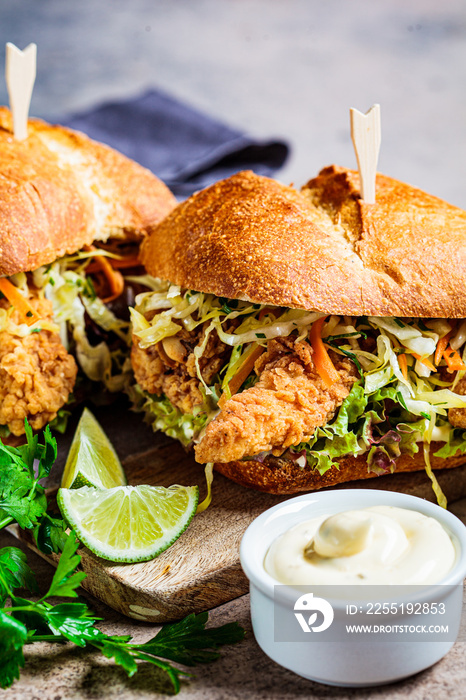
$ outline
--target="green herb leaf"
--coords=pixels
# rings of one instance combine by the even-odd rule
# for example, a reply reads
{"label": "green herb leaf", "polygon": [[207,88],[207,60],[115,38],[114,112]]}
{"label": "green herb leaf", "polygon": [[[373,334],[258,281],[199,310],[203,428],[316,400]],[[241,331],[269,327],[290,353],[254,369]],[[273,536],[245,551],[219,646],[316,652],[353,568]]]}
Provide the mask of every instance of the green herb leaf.
{"label": "green herb leaf", "polygon": [[216,649],[220,646],[237,642],[244,638],[245,632],[237,623],[230,623],[217,628],[204,629],[208,618],[208,612],[196,614],[191,614],[181,621],[164,626],[155,637],[144,644],[133,647],[148,654],[157,656],[190,666],[211,661],[218,658],[219,654]]}
{"label": "green herb leaf", "polygon": [[58,553],[62,551],[68,538],[66,531],[66,525],[62,518],[56,518],[46,512],[32,532],[37,546],[39,550],[47,554],[54,552]]}
{"label": "green herb leaf", "polygon": [[172,683],[174,694],[180,693],[180,678],[189,678],[192,674],[189,673],[175,667],[169,663],[165,662],[160,659],[141,652],[136,652],[135,657],[143,661],[151,663],[165,672]]}
{"label": "green herb leaf", "polygon": [[331,347],[340,352],[351,359],[357,367],[360,378],[362,379],[364,375],[361,365],[356,355],[352,352],[346,349],[334,342],[327,339],[324,341]]}
{"label": "green herb leaf", "polygon": [[103,655],[107,658],[112,659],[125,670],[129,677],[131,677],[137,672],[138,668],[136,661],[133,655],[129,650],[125,648],[124,643],[118,643],[112,640],[104,640],[99,647]]}
{"label": "green herb leaf", "polygon": [[44,490],[30,474],[26,463],[14,463],[3,467],[0,472],[0,508],[23,529],[29,529],[35,526],[46,508],[46,499],[44,495]]}
{"label": "green herb leaf", "polygon": [[180,689],[180,679],[191,675],[160,659],[165,659],[190,666],[213,661],[219,657],[218,647],[223,645],[237,642],[244,638],[245,630],[236,623],[230,623],[217,628],[204,629],[209,615],[205,612],[197,615],[191,614],[182,621],[164,626],[155,637],[143,644],[128,644],[129,637],[109,637],[91,643],[98,648],[108,658],[113,658],[131,677],[138,670],[136,660],[149,662],[166,672],[173,686],[174,692],[178,693]]}
{"label": "green herb leaf", "polygon": [[85,603],[65,603],[57,605],[45,612],[44,616],[51,631],[57,635],[62,635],[78,646],[85,647],[87,643],[104,638],[103,633],[94,626],[96,619]]}
{"label": "green herb leaf", "polygon": [[68,537],[65,544],[56,570],[51,583],[49,590],[44,598],[53,596],[72,597],[77,597],[76,588],[78,588],[82,581],[87,575],[83,572],[75,572],[76,567],[80,564],[81,557],[75,554],[79,543],[73,530]]}
{"label": "green herb leaf", "polygon": [[0,688],[8,688],[19,676],[19,669],[24,667],[24,658],[22,649],[27,640],[27,631],[24,625],[12,617],[0,611]]}
{"label": "green herb leaf", "polygon": [[42,449],[42,453],[39,459],[39,473],[38,477],[42,478],[49,475],[51,468],[57,457],[57,446],[56,439],[53,437],[49,426],[47,425],[43,433],[44,441],[44,445],[39,447]]}
{"label": "green herb leaf", "polygon": [[14,520],[22,529],[30,529],[37,526],[40,518],[44,515],[47,505],[43,487],[39,484],[39,480],[49,474],[50,469],[56,458],[57,450],[56,442],[47,426],[43,434],[45,444],[39,444],[37,435],[34,435],[30,426],[25,419],[25,429],[27,444],[16,448],[7,446],[0,442],[0,505],[2,513],[0,520],[0,528]]}
{"label": "green herb leaf", "polygon": [[22,587],[37,591],[36,581],[23,553],[17,548],[8,547],[0,550],[0,607],[10,596],[11,606],[0,608],[0,687],[8,688],[19,675],[19,669],[24,666],[23,645],[37,641],[56,642],[69,641],[80,647],[90,645],[100,650],[103,655],[114,659],[131,677],[138,670],[137,661],[148,662],[163,670],[171,681],[175,692],[179,692],[181,678],[191,676],[162,658],[189,665],[211,661],[219,656],[217,649],[220,645],[236,642],[243,638],[245,631],[235,623],[206,630],[207,613],[191,615],[183,621],[165,627],[150,641],[141,645],[130,644],[130,636],[107,636],[94,625],[98,620],[84,602],[68,602],[52,606],[47,599],[53,596],[77,598],[76,590],[87,574],[76,571],[81,559],[76,553],[79,544],[74,531],[66,535],[64,521],[46,512],[47,506],[44,490],[38,480],[48,475],[57,455],[56,442],[47,426],[41,444],[26,421],[26,445],[16,448],[8,447],[0,443],[0,528],[15,519],[21,527],[33,529],[38,548],[48,553],[63,550],[48,592],[37,602],[24,599],[15,595],[15,590]]}
{"label": "green herb leaf", "polygon": [[8,596],[13,593],[16,588],[26,588],[31,591],[38,592],[37,582],[31,569],[28,565],[26,556],[20,549],[13,547],[0,548],[0,605],[2,605]]}
{"label": "green herb leaf", "polygon": [[[13,617],[24,625],[28,631],[28,639],[35,633],[40,633],[44,634],[50,632],[49,627],[44,617],[45,606],[37,604],[29,600],[14,596],[12,599],[12,606],[15,608],[19,607],[24,609],[18,610],[14,610],[11,614]],[[4,608],[4,610],[8,610],[8,608]]]}
{"label": "green herb leaf", "polygon": [[31,477],[34,477],[34,460],[36,459],[38,450],[38,435],[34,435],[31,427],[25,418],[25,432],[27,439],[27,444],[18,449],[23,453],[25,463],[29,470]]}

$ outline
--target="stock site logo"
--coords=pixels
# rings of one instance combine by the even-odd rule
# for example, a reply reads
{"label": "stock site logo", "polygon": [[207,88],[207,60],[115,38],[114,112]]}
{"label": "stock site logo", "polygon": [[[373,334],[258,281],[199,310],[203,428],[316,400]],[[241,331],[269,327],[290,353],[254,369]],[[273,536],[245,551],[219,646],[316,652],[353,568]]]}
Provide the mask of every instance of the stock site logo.
{"label": "stock site logo", "polygon": [[[314,597],[313,593],[306,593],[298,598],[294,606],[295,616],[299,623],[302,630],[307,633],[312,631],[315,632],[321,632],[329,628],[333,621],[334,617],[334,612],[332,607],[329,602],[324,599],[318,597]],[[320,625],[315,626],[314,624],[317,620],[319,611],[323,616],[323,620]],[[306,622],[306,617],[303,613],[309,614]]]}

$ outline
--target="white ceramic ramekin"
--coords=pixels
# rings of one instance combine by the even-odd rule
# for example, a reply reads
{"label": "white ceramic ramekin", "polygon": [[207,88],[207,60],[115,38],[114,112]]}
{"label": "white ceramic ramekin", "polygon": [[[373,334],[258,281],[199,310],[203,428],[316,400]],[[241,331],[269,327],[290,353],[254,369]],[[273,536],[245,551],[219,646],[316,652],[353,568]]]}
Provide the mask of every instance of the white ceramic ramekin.
{"label": "white ceramic ramekin", "polygon": [[[262,514],[248,527],[241,542],[240,555],[242,567],[250,582],[250,600],[252,624],[256,640],[264,652],[277,663],[304,677],[324,684],[359,687],[379,685],[396,681],[427,668],[442,658],[453,645],[459,630],[462,606],[462,584],[466,574],[466,527],[456,516],[434,504],[417,497],[390,491],[348,489],[311,493],[288,500],[271,508]],[[297,597],[296,588],[280,585],[280,596],[275,595],[278,582],[268,574],[264,567],[264,558],[271,544],[279,535],[300,522],[325,514],[370,507],[378,505],[387,505],[414,510],[437,519],[451,535],[457,550],[456,562],[449,574],[437,584],[423,588],[422,600],[444,602],[455,609],[456,629],[450,632],[448,641],[374,641],[369,638],[364,641],[329,641],[320,643],[314,639],[310,642],[298,641],[275,641],[274,619],[277,605],[284,606],[292,621]],[[330,600],[336,617],[345,615],[345,604],[340,600]],[[397,620],[405,624],[420,621],[406,614]],[[426,622],[439,622],[433,617]]]}

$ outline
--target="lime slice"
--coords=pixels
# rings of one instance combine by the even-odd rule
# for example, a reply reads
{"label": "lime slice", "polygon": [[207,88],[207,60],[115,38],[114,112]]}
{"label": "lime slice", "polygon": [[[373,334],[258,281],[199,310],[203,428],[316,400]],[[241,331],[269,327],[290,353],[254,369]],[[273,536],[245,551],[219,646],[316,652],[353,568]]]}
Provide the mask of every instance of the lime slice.
{"label": "lime slice", "polygon": [[146,561],[155,557],[169,547],[186,529],[195,513],[198,501],[198,486],[187,487],[176,485],[170,487],[139,485],[137,486],[120,486],[105,490],[85,486],[78,489],[59,489],[57,499],[62,515],[75,531],[79,539],[95,554],[110,561],[130,563]]}
{"label": "lime slice", "polygon": [[85,407],[78,425],[72,442],[65,466],[61,484],[62,487],[75,489],[84,486],[92,486],[98,488],[109,488],[125,485],[127,481],[119,459],[111,443],[100,425],[91,412]]}

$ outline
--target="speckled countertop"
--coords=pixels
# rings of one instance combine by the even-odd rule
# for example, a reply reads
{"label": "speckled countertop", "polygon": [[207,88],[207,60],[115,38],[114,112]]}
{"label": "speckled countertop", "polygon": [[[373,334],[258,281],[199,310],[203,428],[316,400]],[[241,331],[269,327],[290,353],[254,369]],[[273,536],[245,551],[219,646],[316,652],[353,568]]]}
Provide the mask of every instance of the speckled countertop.
{"label": "speckled countertop", "polygon": [[[247,637],[242,643],[224,649],[221,658],[212,664],[196,667],[195,676],[189,683],[183,683],[179,698],[223,700],[255,700],[259,698],[279,700],[298,698],[349,700],[356,698],[369,698],[387,700],[424,700],[439,699],[461,700],[465,698],[466,676],[466,642],[457,642],[447,656],[433,667],[402,682],[370,689],[348,689],[325,686],[303,679],[272,662],[258,647],[252,633],[249,612],[249,596],[244,596],[211,611],[210,623],[218,625],[237,620],[247,631]],[[122,700],[145,700],[170,697],[165,678],[154,667],[144,666],[130,680],[123,671],[93,651],[78,649],[70,645],[49,645],[42,643],[26,648],[26,665],[19,680],[8,690],[0,691],[0,696],[6,700],[87,700],[93,698],[118,698]],[[85,593],[91,605],[106,621],[100,626],[107,634],[132,634],[135,640],[143,642],[153,636],[158,628],[148,624],[141,624],[120,616]],[[51,577],[51,567],[38,557],[28,552],[30,562],[44,588]],[[18,546],[15,538],[3,533],[0,537],[0,546]],[[455,506],[455,510],[466,521],[466,499]]]}
{"label": "speckled countertop", "polygon": [[[0,11],[0,46],[11,40],[23,49],[32,40],[38,44],[38,72],[31,113],[50,119],[94,105],[104,99],[134,95],[153,85],[255,136],[285,138],[292,145],[292,155],[278,178],[301,185],[323,166],[333,162],[355,167],[349,132],[349,106],[365,111],[376,101],[382,106],[382,147],[378,169],[466,208],[466,6],[463,0],[350,0],[286,0],[95,0],[72,3],[59,0],[2,0]],[[272,663],[258,648],[251,633],[247,595],[211,612],[211,621],[218,624],[237,619],[250,632],[245,642],[230,648],[216,664],[198,668],[190,685],[183,685],[181,697],[201,698],[343,698],[366,697],[389,699],[465,698],[466,683],[465,643],[458,643],[446,657],[434,667],[404,682],[379,688],[353,691],[322,686],[302,679]],[[161,697],[157,692],[167,690],[153,669],[142,669],[133,679],[91,652],[63,646],[38,645],[27,650],[27,662],[21,678],[10,690],[0,692],[6,700],[50,700],[118,697],[122,700]],[[155,628],[120,617],[96,601],[106,632],[129,633],[142,640],[152,636]],[[30,554],[31,561],[45,585],[52,572],[48,564]],[[9,534],[1,533],[0,546],[17,544]],[[454,506],[466,518],[466,501]],[[6,89],[0,83],[0,103],[6,102]]]}

